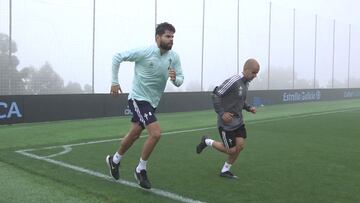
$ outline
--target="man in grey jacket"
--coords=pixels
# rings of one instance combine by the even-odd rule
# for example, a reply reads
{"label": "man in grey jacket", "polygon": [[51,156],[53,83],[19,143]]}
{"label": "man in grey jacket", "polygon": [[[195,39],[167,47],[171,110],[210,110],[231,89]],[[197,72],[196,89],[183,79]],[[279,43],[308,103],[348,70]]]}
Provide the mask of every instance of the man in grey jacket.
{"label": "man in grey jacket", "polygon": [[226,80],[219,86],[214,89],[212,97],[214,108],[217,114],[217,125],[222,142],[213,140],[206,136],[202,136],[200,144],[196,146],[196,151],[199,155],[208,145],[228,155],[228,157],[220,173],[220,177],[234,178],[238,178],[229,171],[236,160],[240,152],[244,148],[245,140],[247,136],[242,114],[242,109],[255,114],[256,112],[256,108],[247,104],[246,101],[246,94],[247,96],[249,82],[256,77],[260,69],[259,63],[254,59],[248,59],[244,65],[242,75],[236,75]]}

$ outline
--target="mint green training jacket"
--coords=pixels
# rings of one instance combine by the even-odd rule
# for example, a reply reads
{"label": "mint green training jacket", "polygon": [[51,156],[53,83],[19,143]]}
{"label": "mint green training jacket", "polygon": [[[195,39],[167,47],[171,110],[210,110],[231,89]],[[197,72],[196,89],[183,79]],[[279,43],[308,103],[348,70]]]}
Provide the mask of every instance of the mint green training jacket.
{"label": "mint green training jacket", "polygon": [[171,50],[168,51],[161,55],[160,50],[156,45],[152,45],[152,46],[134,49],[127,51],[115,54],[112,61],[112,84],[119,84],[118,77],[120,62],[126,61],[135,62],[135,67],[132,88],[127,99],[135,99],[141,101],[147,101],[155,108],[157,107],[166,85],[168,78],[168,68],[170,67],[176,70],[176,80],[171,82],[178,87],[183,83],[184,78],[179,57],[177,53]]}

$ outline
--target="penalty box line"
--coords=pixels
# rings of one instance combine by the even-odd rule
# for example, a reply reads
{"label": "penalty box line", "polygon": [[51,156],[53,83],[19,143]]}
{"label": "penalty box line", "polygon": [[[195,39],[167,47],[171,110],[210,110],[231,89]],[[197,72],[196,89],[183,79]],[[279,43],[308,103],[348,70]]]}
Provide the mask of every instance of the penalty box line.
{"label": "penalty box line", "polygon": [[[126,186],[136,188],[140,188],[137,183],[132,182],[120,179],[118,180],[114,180],[111,176],[107,175],[81,167],[73,165],[60,161],[52,159],[46,157],[42,157],[25,151],[23,150],[17,150],[19,151],[15,151],[15,152],[30,158],[43,161],[57,165],[58,165],[65,168],[71,169],[78,172],[89,175],[104,179],[111,182],[115,182]],[[163,190],[154,188],[153,188],[149,190],[142,189],[145,191],[164,197],[175,200],[180,202],[189,203],[203,203],[203,201],[197,200],[182,196],[178,194]]]}
{"label": "penalty box line", "polygon": [[[107,175],[94,171],[88,169],[73,165],[60,161],[52,159],[51,158],[57,155],[61,155],[67,153],[71,151],[71,147],[91,144],[95,144],[122,140],[120,139],[108,139],[110,140],[105,140],[86,142],[67,145],[63,145],[53,146],[35,149],[29,149],[19,150],[15,151],[15,152],[30,158],[43,161],[64,167],[82,173],[104,179],[108,181],[114,182],[130,187],[136,188],[140,188],[137,183],[132,182],[120,179],[115,181],[111,176]],[[148,190],[143,190],[161,196],[181,202],[188,203],[203,203],[203,201],[197,200],[182,196],[178,194],[163,190],[154,188]],[[59,147],[64,147],[64,151],[59,153],[43,157],[30,153],[32,151],[47,149],[61,148]],[[163,133],[163,135],[168,134],[175,134],[188,132],[192,132],[211,129],[216,127],[209,127],[207,128],[202,128],[187,130],[168,132]],[[140,137],[146,137],[149,135],[144,135]]]}

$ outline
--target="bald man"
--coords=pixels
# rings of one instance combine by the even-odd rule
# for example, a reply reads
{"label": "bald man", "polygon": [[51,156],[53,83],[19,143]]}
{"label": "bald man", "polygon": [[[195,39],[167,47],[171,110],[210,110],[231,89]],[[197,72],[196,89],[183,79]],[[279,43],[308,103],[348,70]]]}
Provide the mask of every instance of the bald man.
{"label": "bald man", "polygon": [[244,65],[242,75],[236,75],[226,80],[219,86],[215,88],[212,95],[213,105],[218,118],[217,125],[222,142],[211,139],[207,136],[202,136],[200,144],[196,146],[196,151],[199,155],[208,145],[215,149],[228,155],[227,159],[220,173],[220,177],[233,178],[238,178],[229,170],[236,160],[240,152],[244,149],[245,139],[247,136],[242,114],[243,109],[254,114],[256,113],[256,108],[247,104],[246,101],[246,94],[247,96],[249,82],[253,80],[257,75],[260,69],[259,63],[254,59],[248,59]]}

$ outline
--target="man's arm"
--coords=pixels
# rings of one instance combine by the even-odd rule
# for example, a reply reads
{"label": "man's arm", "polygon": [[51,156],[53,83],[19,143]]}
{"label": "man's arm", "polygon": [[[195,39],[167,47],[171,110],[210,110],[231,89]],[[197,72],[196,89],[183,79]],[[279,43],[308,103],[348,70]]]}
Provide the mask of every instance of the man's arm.
{"label": "man's arm", "polygon": [[233,113],[225,111],[222,101],[222,98],[228,94],[234,87],[235,82],[240,79],[240,75],[236,75],[226,80],[219,86],[214,89],[212,97],[213,103],[214,108],[216,113],[220,116],[225,123],[230,122],[231,122],[233,115]]}
{"label": "man's arm", "polygon": [[115,54],[112,59],[112,85],[119,85],[118,76],[120,65],[123,61],[128,61],[133,62],[141,59],[146,53],[147,49],[145,48],[136,48],[138,49],[134,49],[127,51]]}
{"label": "man's arm", "polygon": [[213,92],[212,96],[213,104],[215,111],[222,119],[225,123],[231,122],[233,115],[233,114],[229,112],[225,112],[224,108],[222,104],[222,96],[219,96],[217,91],[218,87],[216,87]]}
{"label": "man's arm", "polygon": [[226,95],[230,92],[233,87],[234,83],[241,77],[237,75],[227,79],[219,86],[215,87],[214,91],[213,89],[212,99],[214,108],[216,113],[217,113],[221,116],[223,116],[224,112],[224,108],[222,104],[222,97]]}
{"label": "man's arm", "polygon": [[179,57],[180,56],[175,55],[174,58],[175,58],[173,63],[170,64],[169,71],[169,76],[171,80],[171,81],[174,85],[178,87],[182,85],[183,84],[184,76],[182,71],[181,64]]}
{"label": "man's arm", "polygon": [[122,90],[119,83],[118,78],[118,74],[120,66],[120,64],[124,61],[131,61],[133,62],[141,59],[147,53],[147,49],[145,48],[140,48],[136,49],[133,49],[129,51],[118,53],[117,53],[113,56],[112,63],[112,78],[110,94],[115,95],[119,95],[117,94],[122,93]]}
{"label": "man's arm", "polygon": [[247,111],[255,114],[256,112],[256,108],[255,107],[250,105],[245,102],[244,105],[243,109],[245,109]]}
{"label": "man's arm", "polygon": [[215,87],[214,91],[213,89],[212,97],[212,101],[215,112],[221,116],[224,114],[224,109],[222,105],[222,99],[220,94],[219,96],[218,89],[220,87]]}

